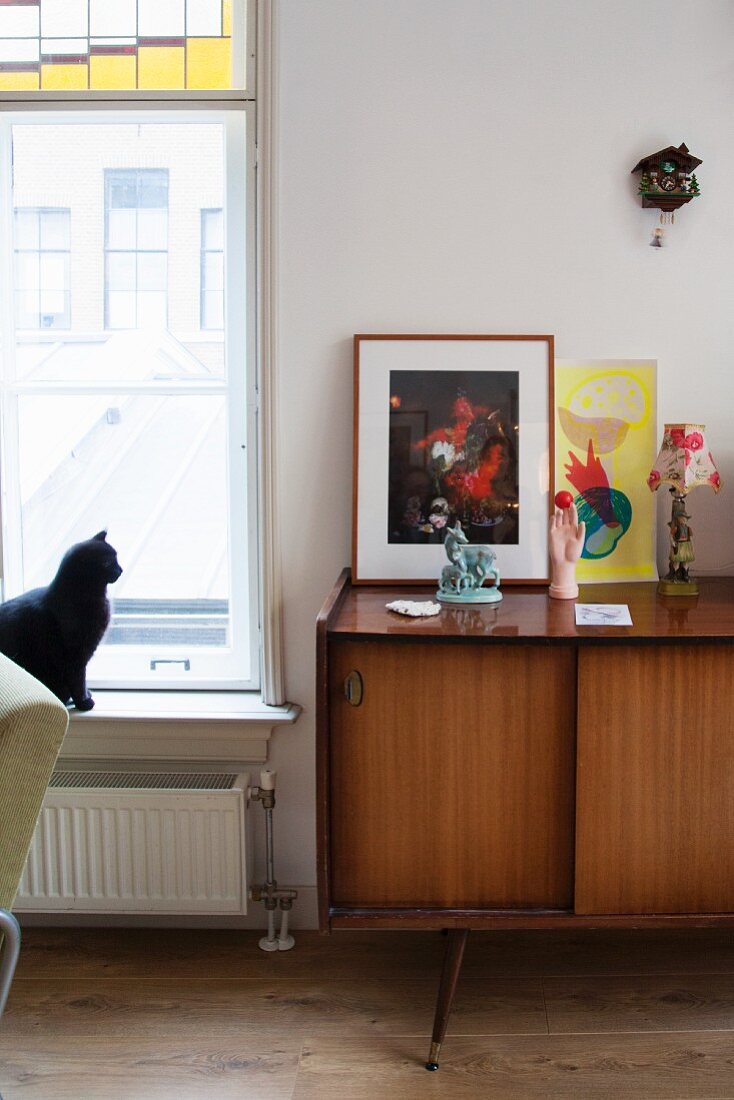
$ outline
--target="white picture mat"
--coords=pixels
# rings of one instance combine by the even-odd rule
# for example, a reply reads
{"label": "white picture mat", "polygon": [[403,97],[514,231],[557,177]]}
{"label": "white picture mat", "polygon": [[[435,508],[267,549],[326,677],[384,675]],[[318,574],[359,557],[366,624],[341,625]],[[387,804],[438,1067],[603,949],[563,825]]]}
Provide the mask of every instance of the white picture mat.
{"label": "white picture mat", "polygon": [[519,375],[519,544],[493,546],[502,579],[548,579],[549,455],[549,346],[547,340],[487,339],[436,339],[394,340],[386,339],[361,339],[359,345],[357,537],[355,559],[357,580],[437,580],[447,559],[443,545],[398,545],[387,541],[388,526],[390,371],[517,371]]}

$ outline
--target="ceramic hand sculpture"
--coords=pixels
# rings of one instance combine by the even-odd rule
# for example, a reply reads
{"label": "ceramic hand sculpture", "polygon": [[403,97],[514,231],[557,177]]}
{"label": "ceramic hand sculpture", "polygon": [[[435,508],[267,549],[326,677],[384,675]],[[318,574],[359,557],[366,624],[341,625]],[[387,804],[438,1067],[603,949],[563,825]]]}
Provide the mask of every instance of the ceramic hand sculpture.
{"label": "ceramic hand sculpture", "polygon": [[560,508],[556,507],[554,515],[551,519],[549,545],[551,564],[551,582],[549,592],[550,597],[558,599],[575,599],[578,595],[578,586],[575,579],[576,563],[581,555],[585,538],[585,522],[579,523],[576,506],[572,503],[569,507]]}

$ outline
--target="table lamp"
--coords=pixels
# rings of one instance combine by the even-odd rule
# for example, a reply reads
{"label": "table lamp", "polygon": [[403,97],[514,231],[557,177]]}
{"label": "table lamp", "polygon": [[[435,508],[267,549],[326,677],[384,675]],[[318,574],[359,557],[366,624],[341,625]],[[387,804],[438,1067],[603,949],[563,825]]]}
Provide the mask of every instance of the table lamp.
{"label": "table lamp", "polygon": [[695,486],[708,485],[718,492],[721,487],[721,482],[705,437],[705,426],[700,424],[676,423],[665,425],[663,438],[659,453],[647,480],[650,491],[656,491],[663,482],[669,483],[672,500],[672,516],[668,525],[670,532],[669,571],[659,582],[658,591],[665,595],[698,595],[698,585],[689,575],[690,566],[695,558],[691,530],[688,521],[690,517],[686,510],[686,496]]}

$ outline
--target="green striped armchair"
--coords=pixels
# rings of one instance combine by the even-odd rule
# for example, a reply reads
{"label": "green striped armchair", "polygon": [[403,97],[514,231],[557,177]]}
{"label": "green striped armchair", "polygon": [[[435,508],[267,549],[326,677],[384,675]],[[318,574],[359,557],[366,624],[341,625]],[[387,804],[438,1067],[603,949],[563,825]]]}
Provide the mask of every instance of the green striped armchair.
{"label": "green striped armchair", "polygon": [[20,948],[20,929],[11,909],[23,871],[45,792],[68,725],[68,712],[55,696],[32,676],[0,654],[0,939],[4,938],[0,967],[0,1018],[5,1007]]}

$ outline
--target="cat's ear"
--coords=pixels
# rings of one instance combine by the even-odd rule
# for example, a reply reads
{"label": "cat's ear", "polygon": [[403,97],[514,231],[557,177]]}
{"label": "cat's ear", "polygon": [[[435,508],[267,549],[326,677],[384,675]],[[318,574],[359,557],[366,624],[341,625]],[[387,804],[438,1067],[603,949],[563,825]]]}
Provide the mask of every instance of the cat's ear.
{"label": "cat's ear", "polygon": [[92,541],[96,540],[101,541],[106,541],[107,531],[103,530],[94,535]]}

